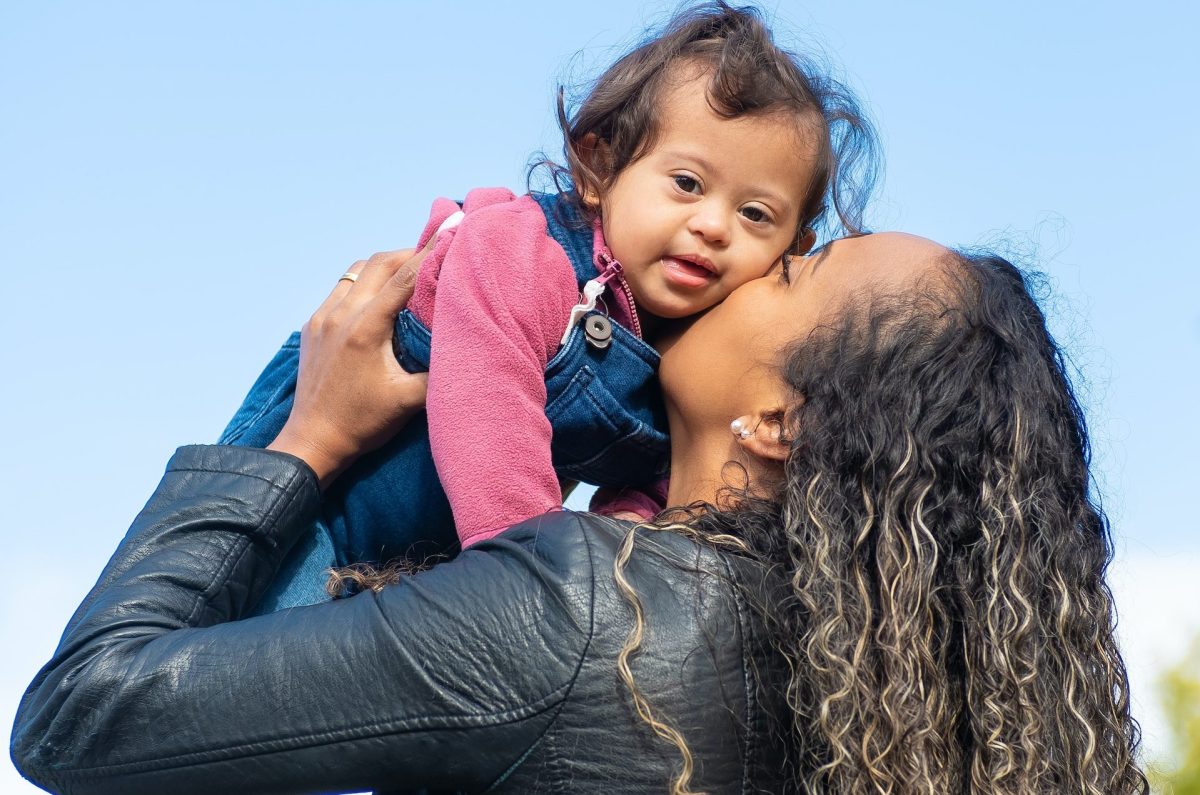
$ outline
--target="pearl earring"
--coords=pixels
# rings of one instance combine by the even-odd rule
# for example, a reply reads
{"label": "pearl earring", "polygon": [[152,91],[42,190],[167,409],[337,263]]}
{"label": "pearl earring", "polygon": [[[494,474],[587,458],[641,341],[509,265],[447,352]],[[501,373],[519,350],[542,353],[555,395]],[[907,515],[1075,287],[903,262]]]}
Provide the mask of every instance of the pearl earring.
{"label": "pearl earring", "polygon": [[746,427],[740,419],[734,419],[730,425],[731,431],[739,438],[744,440],[749,438],[754,434],[753,430]]}

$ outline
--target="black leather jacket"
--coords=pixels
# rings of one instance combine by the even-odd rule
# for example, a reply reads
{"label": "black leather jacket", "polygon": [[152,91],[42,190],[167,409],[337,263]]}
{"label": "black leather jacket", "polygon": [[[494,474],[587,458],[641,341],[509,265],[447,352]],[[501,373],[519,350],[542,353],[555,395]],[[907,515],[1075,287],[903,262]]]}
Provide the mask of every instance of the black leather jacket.
{"label": "black leather jacket", "polygon": [[[629,525],[562,511],[531,520],[380,593],[243,620],[289,547],[314,514],[320,495],[311,469],[290,456],[239,447],[187,447],[177,452],[158,488],[66,629],[60,647],[23,696],[12,738],[12,757],[23,774],[48,790],[70,793],[291,793],[438,790],[477,792],[663,792],[681,756],[638,719],[615,660],[634,621],[613,580],[614,554]],[[747,606],[766,585],[761,566],[701,546],[675,533],[641,534],[627,571],[645,606],[647,637],[632,666],[636,682],[660,715],[682,731],[696,758],[695,789],[716,793],[780,791],[783,753],[772,716],[781,705],[781,668],[764,647],[761,623]]]}

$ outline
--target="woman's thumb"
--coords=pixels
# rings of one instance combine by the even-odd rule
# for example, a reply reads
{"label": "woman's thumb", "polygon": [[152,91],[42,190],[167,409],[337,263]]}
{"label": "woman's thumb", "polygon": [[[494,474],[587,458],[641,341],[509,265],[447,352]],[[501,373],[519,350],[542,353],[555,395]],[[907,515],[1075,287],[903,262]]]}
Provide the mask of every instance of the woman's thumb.
{"label": "woman's thumb", "polygon": [[410,250],[395,253],[404,258],[400,266],[383,287],[379,297],[385,304],[388,310],[394,314],[398,314],[407,304],[413,293],[419,271],[424,260],[433,248],[435,240],[431,238],[420,251],[414,253]]}
{"label": "woman's thumb", "polygon": [[406,372],[397,386],[398,405],[410,410],[420,409],[425,404],[428,379],[428,373],[410,373]]}

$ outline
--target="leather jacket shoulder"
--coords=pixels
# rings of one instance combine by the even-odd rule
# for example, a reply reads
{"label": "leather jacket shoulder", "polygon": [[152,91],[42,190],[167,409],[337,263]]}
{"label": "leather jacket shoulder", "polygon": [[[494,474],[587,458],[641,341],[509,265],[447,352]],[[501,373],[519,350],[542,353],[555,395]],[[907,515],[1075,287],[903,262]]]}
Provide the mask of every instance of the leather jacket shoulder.
{"label": "leather jacket shoulder", "polygon": [[[58,649],[24,694],[12,736],[11,757],[24,775],[50,791],[69,793],[265,793],[441,790],[475,792],[664,792],[682,756],[638,717],[615,661],[634,623],[632,609],[614,581],[614,560],[630,525],[586,514],[558,512],[535,518],[380,592],[243,620],[318,507],[320,496],[312,470],[291,456],[246,448],[201,446],[181,448],[95,586],[69,622]],[[779,791],[784,753],[774,719],[782,698],[779,662],[767,651],[752,603],[768,582],[761,568],[669,532],[641,530],[626,572],[644,607],[646,636],[631,665],[634,681],[658,716],[683,733],[697,764],[692,789],[713,792]]]}

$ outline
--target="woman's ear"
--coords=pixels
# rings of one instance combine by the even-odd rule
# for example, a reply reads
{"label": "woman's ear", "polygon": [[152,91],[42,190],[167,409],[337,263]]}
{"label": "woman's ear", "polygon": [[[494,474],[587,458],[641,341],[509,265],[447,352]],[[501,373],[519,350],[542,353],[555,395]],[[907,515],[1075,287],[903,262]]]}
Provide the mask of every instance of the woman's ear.
{"label": "woman's ear", "polygon": [[731,430],[738,445],[751,454],[757,457],[774,461],[783,462],[790,452],[790,442],[783,433],[782,411],[768,411],[743,416],[736,419],[731,423]]}

